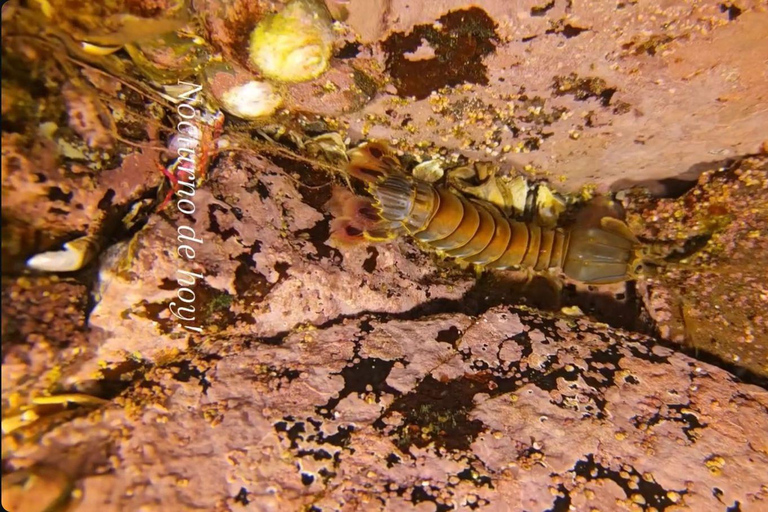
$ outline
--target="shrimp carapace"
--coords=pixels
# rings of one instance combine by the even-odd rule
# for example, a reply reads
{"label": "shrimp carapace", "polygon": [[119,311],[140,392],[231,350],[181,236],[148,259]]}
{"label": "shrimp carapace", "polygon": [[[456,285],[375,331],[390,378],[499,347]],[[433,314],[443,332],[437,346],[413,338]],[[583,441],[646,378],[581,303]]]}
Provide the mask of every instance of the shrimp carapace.
{"label": "shrimp carapace", "polygon": [[603,217],[600,227],[577,227],[571,230],[570,242],[566,256],[563,262],[563,271],[569,278],[591,284],[606,284],[624,281],[633,278],[640,261],[638,254],[639,242],[623,222],[615,218]]}

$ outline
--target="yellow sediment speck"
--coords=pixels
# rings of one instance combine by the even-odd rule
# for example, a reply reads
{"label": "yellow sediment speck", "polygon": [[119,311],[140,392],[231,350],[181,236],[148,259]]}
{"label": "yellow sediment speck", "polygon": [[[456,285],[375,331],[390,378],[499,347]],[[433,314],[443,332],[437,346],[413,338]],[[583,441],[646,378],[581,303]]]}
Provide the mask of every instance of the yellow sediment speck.
{"label": "yellow sediment speck", "polygon": [[93,44],[84,41],[79,44],[85,53],[96,56],[104,56],[109,55],[116,52],[122,48],[122,46],[101,46]]}
{"label": "yellow sediment speck", "polygon": [[705,460],[705,466],[709,469],[710,473],[717,476],[721,474],[723,469],[725,465],[725,461],[723,457],[718,455],[714,455]]}
{"label": "yellow sediment speck", "polygon": [[582,310],[577,306],[568,306],[570,307],[565,307],[561,308],[561,312],[566,315],[569,316],[583,316],[584,314]]}
{"label": "yellow sediment speck", "polygon": [[32,399],[32,403],[36,405],[44,405],[53,404],[72,403],[98,405],[108,403],[108,401],[94,396],[83,394],[65,394],[46,396],[39,396]]}

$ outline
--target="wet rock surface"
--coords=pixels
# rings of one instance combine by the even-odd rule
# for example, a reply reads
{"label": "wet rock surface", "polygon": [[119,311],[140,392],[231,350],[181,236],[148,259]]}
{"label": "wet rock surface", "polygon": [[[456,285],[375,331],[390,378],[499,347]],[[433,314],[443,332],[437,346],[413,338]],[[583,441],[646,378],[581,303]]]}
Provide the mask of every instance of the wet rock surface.
{"label": "wet rock surface", "polygon": [[[660,510],[676,506],[705,511],[738,504],[742,510],[759,510],[766,499],[767,453],[768,405],[763,389],[735,382],[725,371],[656,345],[651,339],[578,320],[565,320],[517,308],[499,307],[475,318],[462,315],[437,315],[412,321],[363,319],[338,323],[328,328],[290,334],[276,344],[248,340],[204,349],[187,363],[156,366],[112,404],[45,433],[38,449],[15,456],[14,463],[20,466],[43,460],[71,468],[77,459],[85,497],[80,510],[178,506],[198,510],[235,509],[244,502],[256,510],[314,508],[377,510],[430,509],[555,510],[570,504],[578,509],[652,506]],[[100,445],[100,461],[84,456]]]}
{"label": "wet rock surface", "polygon": [[12,396],[23,397],[36,390],[56,388],[62,370],[78,359],[82,351],[89,346],[87,318],[89,295],[87,287],[72,279],[60,279],[54,276],[33,278],[21,277],[17,279],[3,278],[2,348],[3,352],[3,397],[13,402]]}
{"label": "wet rock surface", "polygon": [[[572,190],[589,183],[616,190],[641,182],[649,182],[688,174],[690,180],[705,168],[716,168],[719,161],[756,152],[766,138],[758,127],[766,123],[765,73],[752,71],[762,66],[768,51],[765,38],[766,12],[757,2],[740,3],[735,10],[720,2],[706,2],[691,6],[679,3],[595,2],[483,2],[472,8],[462,1],[416,2],[396,0],[379,16],[392,32],[381,36],[385,62],[403,61],[416,71],[403,76],[393,76],[393,86],[360,113],[345,117],[351,138],[366,136],[395,140],[402,150],[431,152],[442,147],[446,156],[461,155],[504,162],[508,170],[561,179],[565,189]],[[435,90],[422,93],[419,84],[432,66],[443,73],[428,82]],[[356,8],[371,13],[365,2],[350,2],[352,24]],[[451,28],[450,16],[465,18],[458,32]],[[360,20],[361,32],[371,24],[371,20]],[[465,38],[472,44],[457,44]]]}
{"label": "wet rock surface", "polygon": [[647,195],[628,199],[633,230],[639,235],[658,243],[670,243],[678,247],[657,270],[656,274],[640,281],[641,294],[661,337],[696,352],[702,351],[702,358],[713,356],[764,378],[768,375],[768,324],[766,318],[768,269],[768,203],[765,198],[768,187],[768,158],[764,155],[757,155],[701,175],[696,185],[678,199],[651,200]]}
{"label": "wet rock surface", "polygon": [[[469,277],[435,266],[430,257],[403,240],[377,247],[334,248],[329,236],[330,217],[323,210],[332,182],[326,179],[309,189],[261,156],[236,156],[223,160],[217,168],[209,190],[198,191],[195,200],[200,204],[191,223],[178,213],[153,217],[131,241],[111,248],[100,267],[99,297],[90,316],[90,324],[105,340],[99,345],[99,356],[108,362],[120,362],[127,351],[142,359],[153,361],[172,350],[185,350],[190,340],[179,334],[180,320],[169,312],[170,303],[177,298],[181,270],[205,276],[195,282],[194,314],[194,325],[204,328],[206,344],[234,336],[278,337],[301,326],[307,328],[364,312],[403,313],[433,299],[459,299],[472,283]],[[196,246],[195,261],[190,265],[177,250],[180,225],[192,226],[205,242]],[[315,209],[301,194],[314,192]]]}
{"label": "wet rock surface", "polygon": [[[759,2],[685,4],[677,2],[495,2],[327,1],[338,21],[328,71],[307,82],[272,84],[284,102],[274,115],[251,123],[228,114],[220,130],[211,110],[230,85],[263,79],[247,53],[254,24],[283,8],[286,2],[192,1],[188,20],[177,3],[129,0],[74,10],[64,2],[11,4],[3,9],[3,221],[2,338],[3,480],[21,500],[42,487],[46,501],[73,501],[73,510],[764,510],[768,504],[768,389],[766,142],[766,11]],[[388,140],[410,170],[421,160],[448,162],[491,160],[508,173],[553,181],[565,190],[647,187],[620,195],[630,226],[658,258],[637,281],[598,289],[568,283],[563,289],[509,272],[472,273],[424,251],[410,239],[352,244],[335,234],[330,198],[339,188],[365,192],[340,174],[345,149],[368,137]],[[178,141],[172,86],[178,79],[201,80],[199,170],[192,215],[161,206]],[[24,268],[27,258],[88,234],[95,240],[94,259],[72,274],[47,275]],[[193,272],[187,295],[197,334],[168,309]],[[196,235],[194,263],[180,257],[180,234]],[[209,60],[225,75],[204,82]]]}

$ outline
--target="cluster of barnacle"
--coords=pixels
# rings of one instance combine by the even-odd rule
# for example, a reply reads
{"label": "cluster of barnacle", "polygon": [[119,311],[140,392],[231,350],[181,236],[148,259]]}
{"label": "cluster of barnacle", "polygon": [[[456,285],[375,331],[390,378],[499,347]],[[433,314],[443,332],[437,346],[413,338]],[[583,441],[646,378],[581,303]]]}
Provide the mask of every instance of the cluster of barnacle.
{"label": "cluster of barnacle", "polygon": [[[70,11],[54,0],[15,7],[9,13],[19,31],[45,35],[48,44],[64,51],[69,59],[87,66],[94,64],[109,74],[147,93],[149,86],[171,103],[179,102],[178,94],[189,92],[190,87],[177,82],[198,77],[202,84],[201,107],[208,112],[222,109],[235,116],[249,120],[270,118],[283,103],[282,90],[294,83],[312,80],[323,74],[329,67],[335,39],[332,15],[321,0],[291,0],[277,12],[265,13],[266,5],[263,1],[256,6],[258,20],[249,36],[247,70],[216,53],[209,42],[195,33],[195,24],[186,19],[183,2],[177,2],[161,19],[111,12],[109,6],[92,6]],[[30,268],[52,272],[67,272],[79,270],[99,252],[100,236],[89,234],[64,244],[62,249],[35,255],[27,261]],[[124,224],[131,224],[139,213],[148,210],[143,200],[135,204],[124,220]],[[141,76],[141,82],[134,82],[132,74]],[[168,147],[172,151],[175,142],[171,139]]]}
{"label": "cluster of barnacle", "polygon": [[[77,61],[94,64],[114,76],[128,79],[136,74],[161,92],[167,100],[174,101],[179,81],[198,77],[204,87],[206,106],[213,110],[222,109],[235,116],[249,120],[261,119],[272,115],[283,103],[283,97],[289,84],[314,80],[329,69],[336,37],[333,16],[323,0],[291,0],[276,12],[270,12],[269,2],[257,2],[247,8],[250,16],[226,21],[248,24],[237,29],[251,30],[248,43],[239,41],[240,34],[229,34],[239,42],[208,41],[198,34],[211,16],[204,5],[191,21],[184,2],[176,2],[160,17],[144,17],[125,12],[115,12],[114,5],[79,6],[75,11],[55,0],[47,0],[14,7],[12,12],[18,26],[27,28],[27,32],[45,35],[52,47],[62,50]],[[239,64],[233,59],[233,55],[246,55]]]}
{"label": "cluster of barnacle", "polygon": [[267,17],[259,22],[250,37],[249,60],[262,74],[265,79],[246,79],[233,65],[213,59],[206,67],[203,77],[213,97],[225,111],[244,119],[257,119],[272,115],[282,105],[281,84],[303,82],[317,78],[328,69],[335,39],[332,27],[332,18],[322,2],[314,0],[292,0],[279,12]]}

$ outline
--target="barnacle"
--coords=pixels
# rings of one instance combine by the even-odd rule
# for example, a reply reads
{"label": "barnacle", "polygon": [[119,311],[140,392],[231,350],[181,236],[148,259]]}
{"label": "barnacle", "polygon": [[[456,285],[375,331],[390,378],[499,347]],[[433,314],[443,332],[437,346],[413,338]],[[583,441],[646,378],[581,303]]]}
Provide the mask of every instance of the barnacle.
{"label": "barnacle", "polygon": [[268,116],[274,113],[282,103],[282,99],[275,89],[268,82],[256,81],[251,81],[242,85],[233,87],[223,94],[222,99],[222,107],[229,112],[244,119],[253,119]]}
{"label": "barnacle", "polygon": [[253,120],[270,116],[282,105],[283,99],[276,87],[269,82],[260,79],[242,68],[225,63],[219,60],[211,60],[205,67],[203,76],[205,88],[209,96],[227,112],[243,119]]}
{"label": "barnacle", "polygon": [[286,5],[280,12],[261,21],[254,30],[251,36],[250,51],[250,59],[266,77],[276,80],[288,82],[301,82],[313,79],[321,75],[328,67],[331,56],[334,37],[330,17],[325,6],[313,0],[294,0]]}
{"label": "barnacle", "polygon": [[312,138],[304,143],[304,148],[311,157],[320,159],[332,164],[345,164],[349,161],[346,152],[346,146],[340,135],[334,132],[330,132]]}
{"label": "barnacle", "polygon": [[412,173],[414,178],[427,182],[434,183],[443,178],[444,174],[443,164],[441,160],[437,159],[431,159],[420,163],[413,168]]}
{"label": "barnacle", "polygon": [[544,185],[539,185],[536,190],[535,205],[535,211],[537,216],[537,220],[543,225],[550,226],[556,225],[558,217],[566,210],[566,201],[564,197],[556,193]]}
{"label": "barnacle", "polygon": [[463,193],[491,203],[510,216],[533,220],[545,227],[554,227],[557,223],[559,216],[565,211],[567,204],[566,199],[543,183],[532,184],[522,175],[510,177],[497,175],[498,168],[486,162],[476,162],[473,167],[463,166],[452,169],[448,172],[448,182],[451,187]]}
{"label": "barnacle", "polygon": [[527,198],[530,187],[526,179],[521,176],[502,180],[496,176],[496,169],[478,163],[473,166],[463,166],[452,169],[448,172],[447,179],[449,185],[456,190],[493,204],[509,215],[520,216],[524,213]]}

